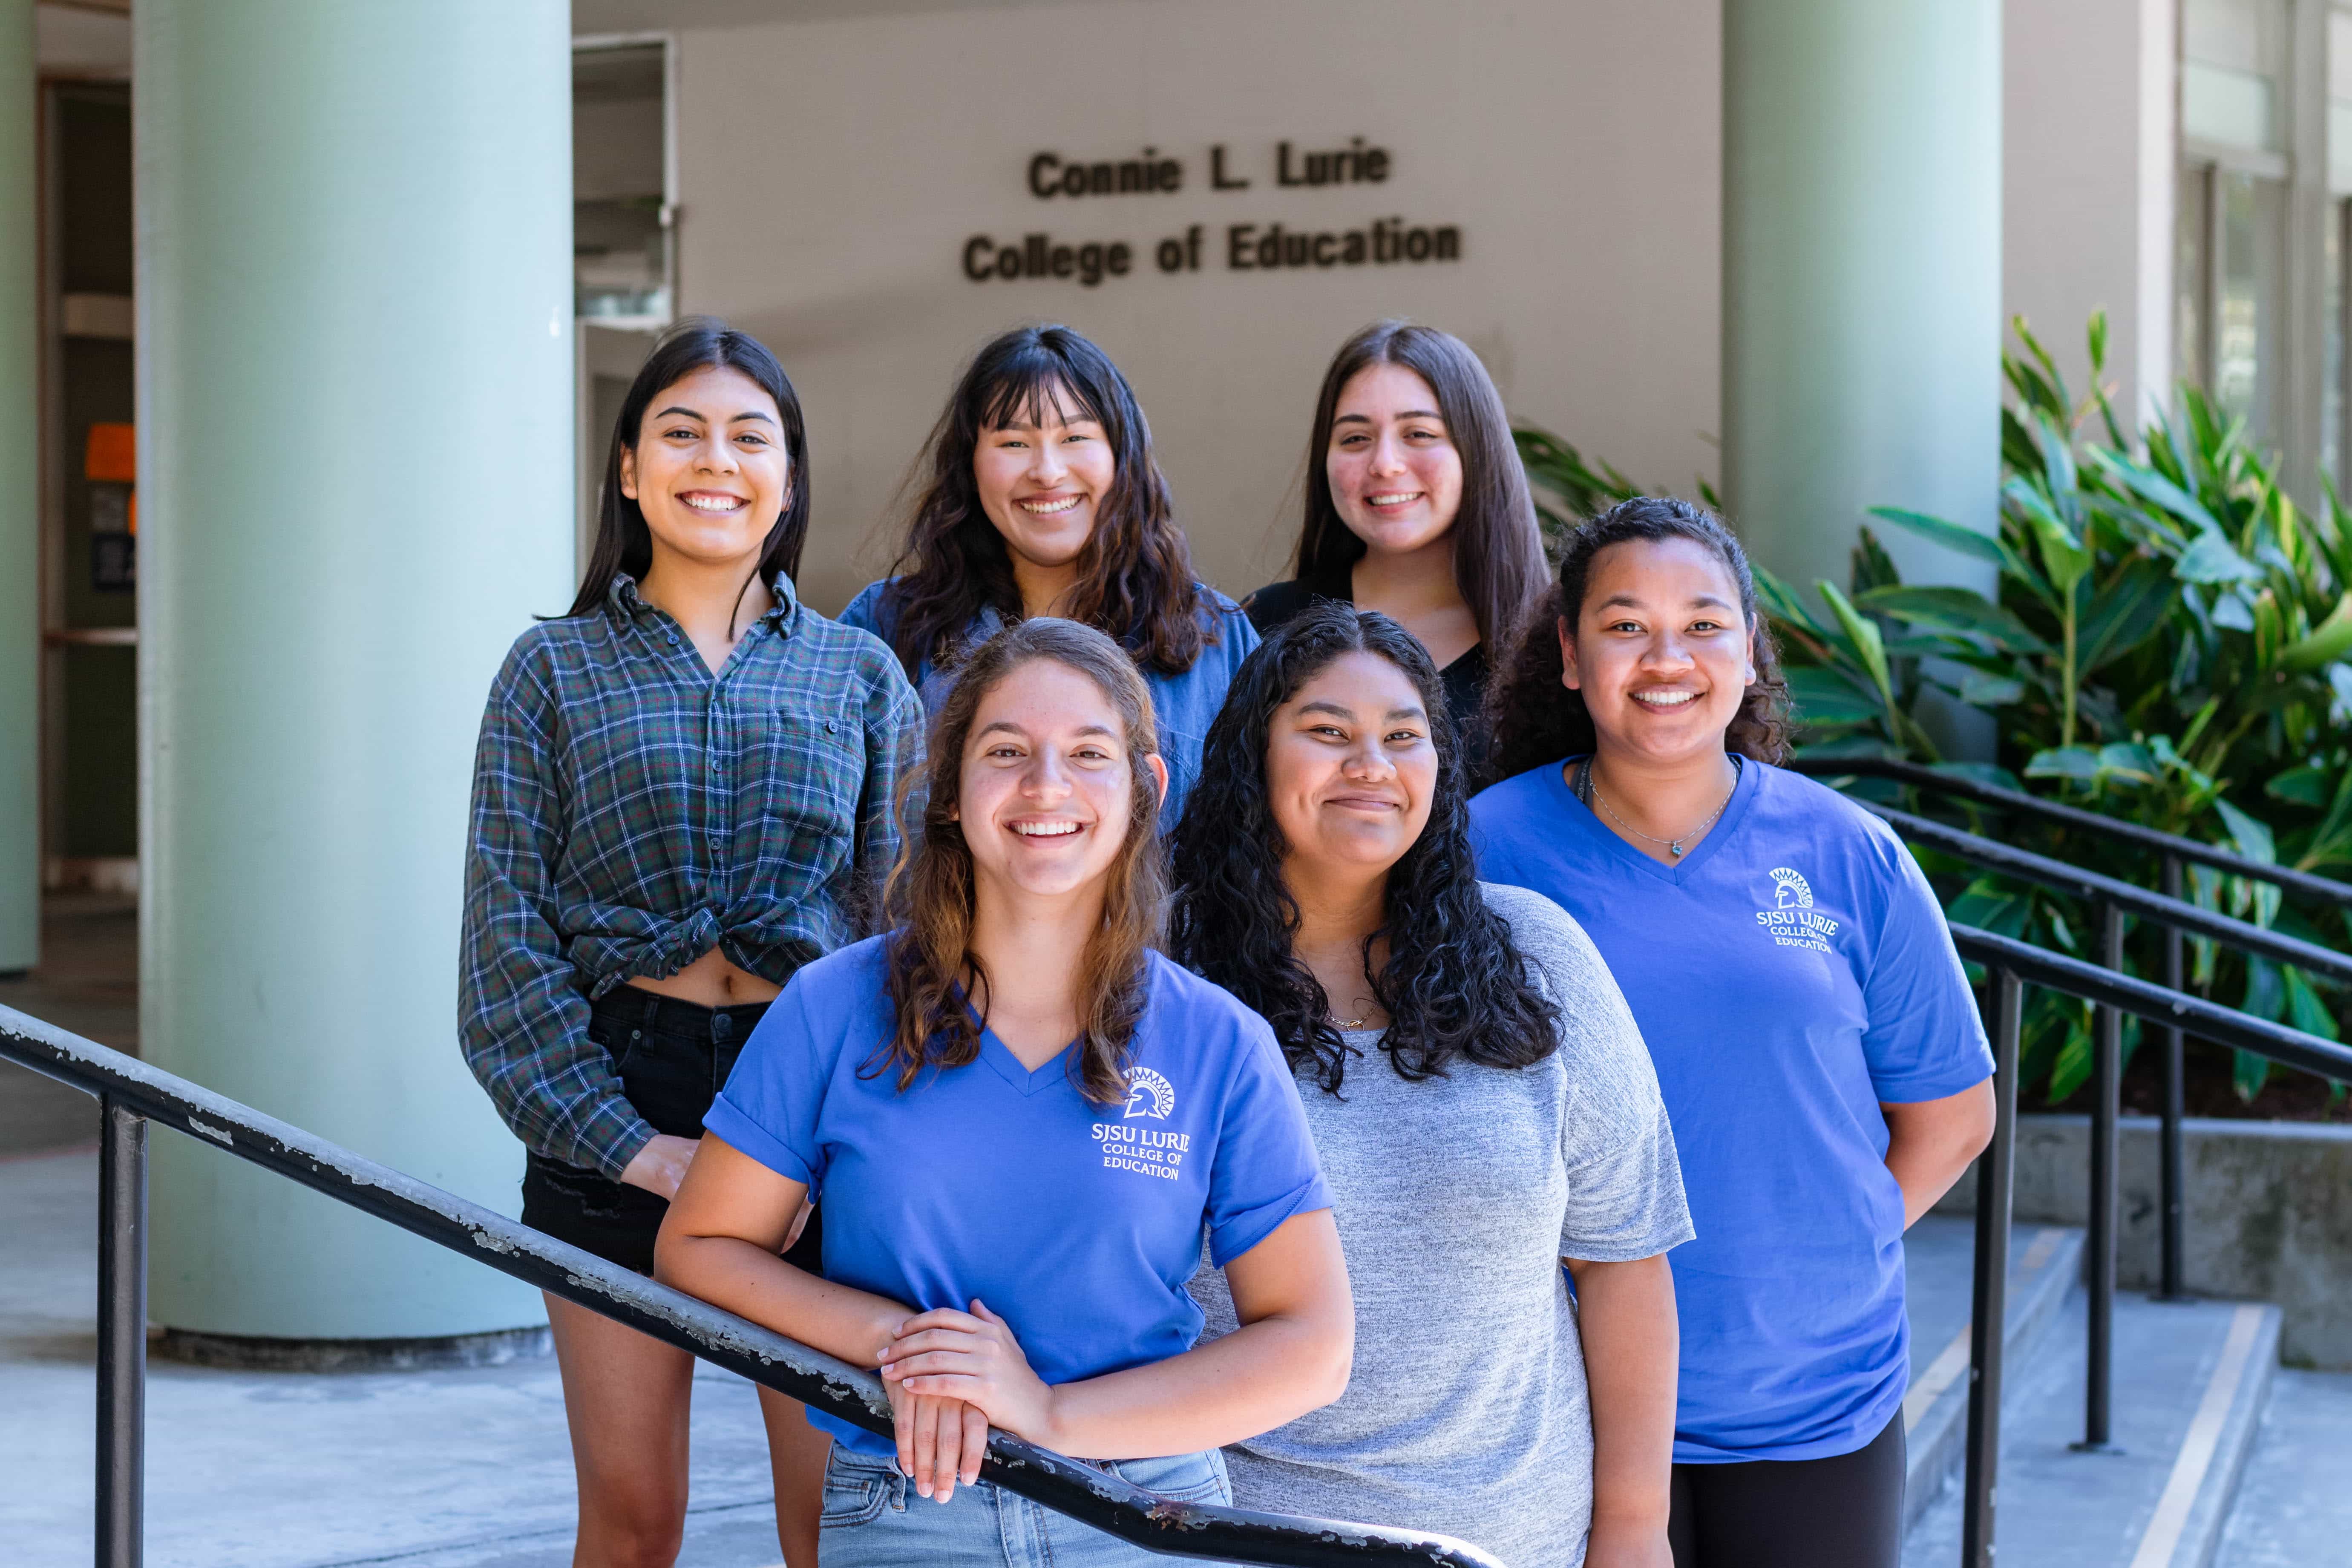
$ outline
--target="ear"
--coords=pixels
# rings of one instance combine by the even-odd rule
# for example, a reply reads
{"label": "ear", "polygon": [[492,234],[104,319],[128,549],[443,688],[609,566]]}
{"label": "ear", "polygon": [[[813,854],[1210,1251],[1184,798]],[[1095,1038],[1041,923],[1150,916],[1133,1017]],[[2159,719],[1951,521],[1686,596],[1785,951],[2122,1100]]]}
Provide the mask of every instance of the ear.
{"label": "ear", "polygon": [[633,500],[638,500],[634,447],[624,446],[620,454],[620,490],[625,497]]}
{"label": "ear", "polygon": [[1156,752],[1148,755],[1147,762],[1155,782],[1156,798],[1164,804],[1167,796],[1169,779],[1169,772],[1164,759]]}
{"label": "ear", "polygon": [[1759,621],[1752,615],[1748,623],[1748,658],[1744,679],[1746,684],[1753,686],[1759,679],[1759,657],[1758,652],[1760,632]]}
{"label": "ear", "polygon": [[1563,668],[1561,682],[1564,688],[1573,690],[1580,689],[1580,678],[1579,674],[1575,641],[1565,616],[1556,618],[1556,629],[1562,658]]}

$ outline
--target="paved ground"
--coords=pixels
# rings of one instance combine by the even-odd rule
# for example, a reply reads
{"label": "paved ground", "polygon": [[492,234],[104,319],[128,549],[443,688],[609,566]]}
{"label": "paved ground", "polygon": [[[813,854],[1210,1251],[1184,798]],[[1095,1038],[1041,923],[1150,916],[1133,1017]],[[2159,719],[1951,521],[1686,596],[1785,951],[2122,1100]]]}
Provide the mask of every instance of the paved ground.
{"label": "paved ground", "polygon": [[[136,900],[111,895],[52,896],[44,906],[42,963],[29,975],[0,981],[0,1003],[104,1045],[136,1053],[138,1043],[138,953]],[[10,1064],[0,1063],[0,1156],[90,1142],[97,1137],[96,1101],[89,1097]]]}
{"label": "paved ground", "polygon": [[[568,1562],[575,1492],[555,1367],[546,1360],[473,1371],[338,1375],[232,1373],[154,1363],[149,1385],[147,1563],[152,1568],[322,1568],[367,1563],[428,1568],[556,1568]],[[1,1162],[0,1168],[0,1557],[12,1568],[77,1568],[91,1560],[96,1154],[77,1151]],[[692,1524],[687,1568],[748,1568],[777,1562],[763,1436],[751,1384],[706,1367],[697,1381]]]}
{"label": "paved ground", "polygon": [[2352,1487],[2345,1484],[2347,1464],[2352,1461],[2352,1374],[2283,1370],[2276,1373],[2271,1401],[2241,1485],[2237,1506],[2227,1526],[2215,1562],[2218,1568],[2306,1568],[2352,1560]]}

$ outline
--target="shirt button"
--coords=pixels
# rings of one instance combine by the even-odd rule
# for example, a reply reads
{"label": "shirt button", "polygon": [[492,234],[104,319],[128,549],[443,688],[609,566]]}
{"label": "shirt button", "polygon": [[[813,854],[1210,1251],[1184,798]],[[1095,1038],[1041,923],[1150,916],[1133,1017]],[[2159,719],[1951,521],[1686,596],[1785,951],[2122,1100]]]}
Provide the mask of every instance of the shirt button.
{"label": "shirt button", "polygon": [[825,725],[826,732],[830,734],[837,732],[838,725],[836,721],[828,721]]}

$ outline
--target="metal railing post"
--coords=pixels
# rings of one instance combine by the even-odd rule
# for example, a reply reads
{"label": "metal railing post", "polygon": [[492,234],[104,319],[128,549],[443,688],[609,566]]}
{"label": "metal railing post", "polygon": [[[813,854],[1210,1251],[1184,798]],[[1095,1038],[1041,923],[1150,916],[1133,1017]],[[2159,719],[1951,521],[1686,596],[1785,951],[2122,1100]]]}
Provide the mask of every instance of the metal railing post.
{"label": "metal railing post", "polygon": [[99,1568],[139,1568],[143,1553],[143,1428],[147,1300],[147,1120],[110,1095],[101,1095],[98,1312],[95,1561]]}
{"label": "metal railing post", "polygon": [[[2116,1279],[2119,1217],[2118,1134],[2121,1064],[2121,1011],[2103,1005],[2093,1012],[2094,1094],[2090,1128],[2089,1288],[2084,1434],[2076,1449],[2103,1452],[2110,1447],[2114,1298]],[[2102,905],[2101,965],[2118,973],[2123,972],[2124,912],[2115,903]]]}
{"label": "metal railing post", "polygon": [[[2178,1300],[2187,1299],[2183,1278],[2184,1262],[2185,1162],[2182,1130],[2185,1109],[2184,1032],[2174,1025],[2158,1031],[2163,1053],[2159,1154],[2160,1213],[2160,1300]],[[2183,933],[2169,925],[2163,927],[2165,987],[2177,993],[2182,989],[2185,976]],[[2181,862],[2176,854],[2164,857],[2163,892],[2171,899],[2183,897]]]}
{"label": "metal railing post", "polygon": [[1993,1568],[2006,1293],[2013,1187],[2017,1077],[2021,1031],[2022,984],[2013,971],[2000,968],[1993,975],[1996,1120],[1992,1140],[1979,1160],[1963,1510],[1963,1568]]}

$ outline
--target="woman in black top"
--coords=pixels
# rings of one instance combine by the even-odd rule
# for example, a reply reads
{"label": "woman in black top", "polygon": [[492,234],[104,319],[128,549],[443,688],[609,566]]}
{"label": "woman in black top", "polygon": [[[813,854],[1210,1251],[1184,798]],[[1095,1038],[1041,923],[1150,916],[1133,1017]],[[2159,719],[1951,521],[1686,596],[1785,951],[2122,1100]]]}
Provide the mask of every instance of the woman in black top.
{"label": "woman in black top", "polygon": [[1261,636],[1270,635],[1319,598],[1384,613],[1416,636],[1436,662],[1470,776],[1482,782],[1491,741],[1480,712],[1491,647],[1505,641],[1546,584],[1547,569],[1534,510],[1500,396],[1474,352],[1449,333],[1396,320],[1365,327],[1339,349],[1324,377],[1309,444],[1304,518],[1290,579],[1258,589],[1244,605]]}

